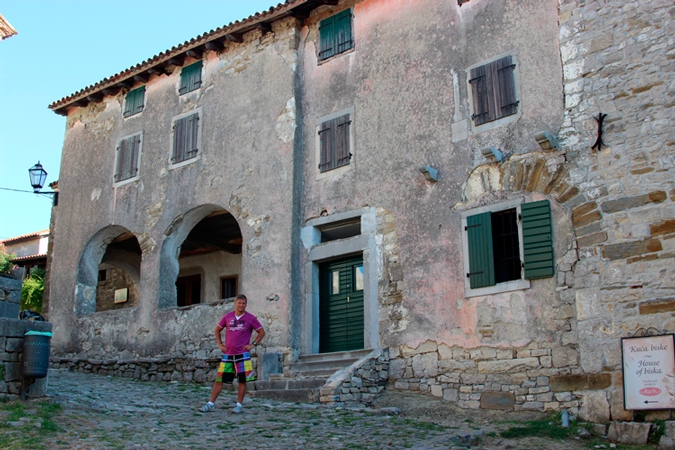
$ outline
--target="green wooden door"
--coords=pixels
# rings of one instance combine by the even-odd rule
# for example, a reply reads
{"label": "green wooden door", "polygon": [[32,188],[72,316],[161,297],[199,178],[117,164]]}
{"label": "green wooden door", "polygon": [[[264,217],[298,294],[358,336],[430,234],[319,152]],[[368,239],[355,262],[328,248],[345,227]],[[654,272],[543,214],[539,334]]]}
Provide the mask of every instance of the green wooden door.
{"label": "green wooden door", "polygon": [[321,264],[319,272],[320,280],[320,324],[320,353],[364,349],[364,298],[363,294],[364,282],[363,261],[362,257],[352,258]]}

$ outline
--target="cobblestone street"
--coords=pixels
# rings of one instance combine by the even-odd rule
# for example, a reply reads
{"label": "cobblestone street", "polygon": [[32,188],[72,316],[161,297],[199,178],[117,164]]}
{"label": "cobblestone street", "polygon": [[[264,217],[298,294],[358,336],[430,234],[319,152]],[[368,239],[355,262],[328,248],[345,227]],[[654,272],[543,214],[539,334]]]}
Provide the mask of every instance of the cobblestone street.
{"label": "cobblestone street", "polygon": [[539,448],[578,449],[587,448],[579,441],[557,441],[532,438],[525,440],[506,440],[499,437],[497,432],[513,425],[509,420],[525,420],[535,417],[532,413],[522,414],[498,412],[465,411],[427,396],[392,392],[384,396],[374,407],[329,407],[316,404],[300,404],[247,398],[242,415],[231,414],[235,393],[224,390],[213,412],[204,414],[196,411],[208,397],[211,387],[195,384],[152,382],[141,382],[129,379],[69,372],[64,370],[50,370],[48,392],[51,400],[63,406],[55,420],[59,430],[42,444],[51,449],[209,449],[216,448],[239,449],[289,449],[302,448],[341,449],[391,448],[438,449],[466,448],[487,449],[535,449]]}

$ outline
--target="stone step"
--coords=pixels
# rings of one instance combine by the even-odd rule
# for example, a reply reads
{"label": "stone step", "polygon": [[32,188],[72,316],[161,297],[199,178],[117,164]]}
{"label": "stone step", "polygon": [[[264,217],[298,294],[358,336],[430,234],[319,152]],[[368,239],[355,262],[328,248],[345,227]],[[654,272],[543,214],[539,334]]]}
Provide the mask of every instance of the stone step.
{"label": "stone step", "polygon": [[318,389],[324,385],[325,379],[305,379],[301,380],[287,379],[277,380],[254,381],[254,390],[288,390],[311,389]]}
{"label": "stone step", "polygon": [[272,389],[256,391],[251,391],[250,396],[257,398],[261,398],[280,401],[302,403],[315,403],[319,401],[319,388],[313,389]]}
{"label": "stone step", "polygon": [[347,367],[372,351],[368,349],[354,351],[326,353],[306,355],[299,356],[299,362],[291,365],[290,369],[293,376],[314,377],[329,377],[339,370]]}
{"label": "stone step", "polygon": [[303,363],[307,362],[328,361],[352,360],[355,361],[368,354],[373,350],[370,349],[362,349],[364,350],[359,350],[340,352],[325,353],[313,354],[301,355],[299,358],[299,362]]}

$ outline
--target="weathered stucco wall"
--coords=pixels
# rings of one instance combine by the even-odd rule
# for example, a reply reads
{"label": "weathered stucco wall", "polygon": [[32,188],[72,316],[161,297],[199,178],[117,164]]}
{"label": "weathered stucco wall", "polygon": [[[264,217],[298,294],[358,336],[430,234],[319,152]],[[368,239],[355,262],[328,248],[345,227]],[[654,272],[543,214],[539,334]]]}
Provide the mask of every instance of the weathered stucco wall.
{"label": "weathered stucco wall", "polygon": [[[173,235],[190,232],[187,222],[194,224],[214,209],[226,209],[237,220],[243,238],[239,290],[249,296],[249,309],[263,318],[263,324],[277,329],[268,346],[287,346],[287,313],[289,298],[289,274],[286,267],[290,250],[290,218],[293,171],[293,124],[288,125],[288,117],[293,116],[295,45],[294,21],[277,22],[272,33],[249,32],[241,44],[232,43],[220,54],[210,52],[204,62],[202,88],[179,97],[177,90],[181,67],[176,67],[170,75],[153,76],[147,81],[145,110],[140,114],[124,119],[121,111],[124,95],[107,96],[101,103],[71,110],[66,131],[59,188],[62,193],[55,224],[54,257],[51,291],[50,318],[55,325],[53,345],[56,353],[98,356],[121,354],[130,356],[168,354],[195,355],[200,350],[207,353],[214,347],[213,327],[230,305],[199,305],[190,309],[158,308],[167,299],[160,286],[176,281],[162,279],[179,273],[162,262],[162,247]],[[79,317],[75,314],[76,289],[82,254],[94,235],[113,225],[136,235],[142,251],[138,306],[118,311],[95,313]],[[170,162],[172,117],[199,108],[202,145],[194,163],[172,168]],[[143,136],[139,180],[113,187],[116,148],[119,138],[142,130]],[[208,290],[205,297],[211,302],[214,292]]]}

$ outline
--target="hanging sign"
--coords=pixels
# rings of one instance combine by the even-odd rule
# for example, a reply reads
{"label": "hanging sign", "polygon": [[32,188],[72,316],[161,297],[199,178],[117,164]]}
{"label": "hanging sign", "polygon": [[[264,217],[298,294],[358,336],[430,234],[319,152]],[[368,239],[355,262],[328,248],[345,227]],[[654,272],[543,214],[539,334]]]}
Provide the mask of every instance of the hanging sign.
{"label": "hanging sign", "polygon": [[624,409],[631,410],[675,409],[675,342],[673,333],[666,335],[622,338],[623,379],[624,385]]}

